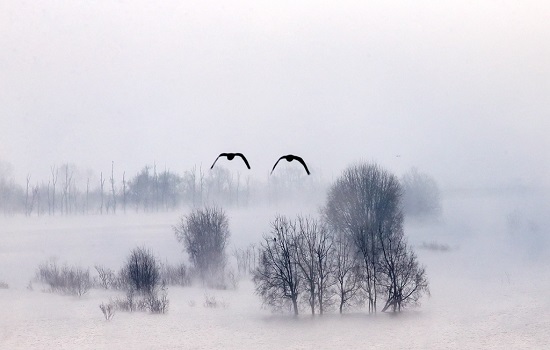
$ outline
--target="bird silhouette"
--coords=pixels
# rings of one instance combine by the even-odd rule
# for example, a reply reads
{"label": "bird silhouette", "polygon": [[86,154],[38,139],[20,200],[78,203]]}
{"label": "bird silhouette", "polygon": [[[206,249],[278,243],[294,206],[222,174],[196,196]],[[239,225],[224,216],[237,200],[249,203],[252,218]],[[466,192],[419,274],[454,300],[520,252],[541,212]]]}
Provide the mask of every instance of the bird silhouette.
{"label": "bird silhouette", "polygon": [[250,169],[250,166],[245,156],[241,153],[221,153],[216,159],[212,165],[210,169],[212,169],[217,161],[220,157],[227,157],[227,158],[229,161],[233,160],[235,156],[241,157],[248,169]]}
{"label": "bird silhouette", "polygon": [[289,162],[296,160],[302,164],[306,171],[309,176],[310,174],[310,173],[305,162],[304,161],[301,157],[293,155],[290,154],[290,155],[281,156],[277,161],[273,167],[271,173],[271,175],[273,171],[281,159],[284,159]]}

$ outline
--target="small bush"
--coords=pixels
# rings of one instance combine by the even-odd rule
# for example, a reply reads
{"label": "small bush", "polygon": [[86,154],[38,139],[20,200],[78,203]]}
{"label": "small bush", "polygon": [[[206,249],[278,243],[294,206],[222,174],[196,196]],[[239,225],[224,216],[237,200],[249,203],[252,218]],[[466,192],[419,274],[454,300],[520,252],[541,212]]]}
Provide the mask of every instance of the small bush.
{"label": "small bush", "polygon": [[53,259],[40,265],[36,274],[36,279],[40,282],[49,285],[50,291],[64,294],[80,296],[86,294],[92,285],[88,269],[85,270],[79,267],[75,266],[70,267],[66,265],[60,268],[57,264],[56,260]]}
{"label": "small bush", "polygon": [[120,298],[116,298],[111,301],[113,306],[114,306],[115,310],[128,312],[132,312],[136,309],[135,308],[134,300],[132,299],[129,300],[128,298],[124,299]]}
{"label": "small bush", "polygon": [[206,294],[204,295],[205,299],[204,306],[210,308],[216,308],[218,307],[218,303],[215,297],[216,296],[208,295],[210,294]]}
{"label": "small bush", "polygon": [[228,306],[228,304],[224,301],[218,301],[215,296],[211,295],[205,293],[205,299],[204,306],[208,308],[219,308],[217,307],[227,308]]}
{"label": "small bush", "polygon": [[116,288],[118,284],[117,277],[114,272],[114,271],[108,268],[101,265],[96,265],[94,266],[98,274],[98,285],[103,288],[106,289],[118,289]]}
{"label": "small bush", "polygon": [[164,314],[168,311],[169,301],[167,297],[167,290],[165,285],[163,283],[160,293],[160,297],[158,296],[159,292],[155,291],[151,293],[144,299],[146,304],[146,308],[152,313],[160,313]]}
{"label": "small bush", "polygon": [[166,286],[163,284],[160,288],[160,294],[157,288],[150,293],[148,293],[138,296],[135,291],[131,289],[127,290],[125,299],[117,298],[112,300],[111,303],[116,310],[129,312],[138,311],[149,311],[152,313],[166,313],[168,310],[169,303]]}
{"label": "small bush", "polygon": [[126,282],[127,287],[139,293],[146,294],[152,293],[157,287],[160,282],[160,272],[159,265],[156,259],[148,249],[142,248],[135,248],[131,253],[127,260],[125,265],[121,272],[122,279]]}
{"label": "small bush", "polygon": [[2,281],[0,281],[0,289],[7,289],[9,288],[8,284]]}
{"label": "small bush", "polygon": [[106,320],[111,320],[114,316],[116,307],[114,303],[112,302],[107,303],[109,304],[103,304],[105,303],[100,304],[99,307],[101,310]]}

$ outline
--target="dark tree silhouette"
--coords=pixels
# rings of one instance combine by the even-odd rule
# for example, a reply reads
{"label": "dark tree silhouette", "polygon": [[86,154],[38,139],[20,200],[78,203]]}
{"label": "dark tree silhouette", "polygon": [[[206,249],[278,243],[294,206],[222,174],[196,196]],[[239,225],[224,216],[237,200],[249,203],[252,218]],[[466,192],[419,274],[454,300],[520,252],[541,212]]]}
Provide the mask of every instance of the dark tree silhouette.
{"label": "dark tree silhouette", "polygon": [[258,267],[254,270],[253,280],[255,284],[256,292],[262,299],[265,304],[277,309],[283,309],[290,301],[295,315],[299,314],[298,301],[302,280],[294,238],[296,234],[296,224],[281,216],[277,216],[272,223],[272,229],[270,235],[264,235],[264,239],[259,248],[259,258]]}

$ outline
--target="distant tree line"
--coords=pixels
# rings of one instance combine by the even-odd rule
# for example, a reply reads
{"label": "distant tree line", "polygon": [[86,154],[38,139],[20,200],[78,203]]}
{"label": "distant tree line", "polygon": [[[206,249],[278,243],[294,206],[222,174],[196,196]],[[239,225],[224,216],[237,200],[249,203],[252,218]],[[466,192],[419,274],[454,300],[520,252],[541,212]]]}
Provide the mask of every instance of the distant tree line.
{"label": "distant tree line", "polygon": [[[244,172],[232,172],[220,165],[208,171],[196,166],[179,175],[166,168],[160,170],[155,164],[144,166],[135,176],[128,176],[124,170],[121,175],[115,176],[115,165],[113,161],[108,172],[101,171],[98,175],[90,170],[83,172],[71,163],[50,166],[48,179],[36,180],[30,173],[26,176],[24,185],[20,185],[13,179],[11,166],[7,163],[0,161],[0,213],[6,215],[23,214],[28,216],[63,215],[114,214],[127,211],[144,212],[170,211],[184,206],[199,207],[213,203],[225,207],[244,207],[261,204],[269,205],[283,202],[310,203],[322,202],[328,186],[322,180],[321,176],[314,174],[307,176],[301,168],[289,167],[281,167],[275,174],[267,175],[265,183],[254,179]],[[401,177],[403,213],[408,216],[422,218],[438,217],[441,213],[441,196],[436,181],[428,175],[413,169]]]}
{"label": "distant tree line", "polygon": [[252,204],[269,204],[291,200],[307,201],[324,192],[320,179],[314,176],[309,177],[291,168],[281,168],[279,172],[268,177],[266,183],[261,183],[240,172],[234,173],[220,165],[208,171],[196,166],[180,175],[165,168],[161,170],[154,164],[145,166],[131,178],[124,171],[121,176],[115,176],[116,163],[112,162],[110,172],[99,172],[99,177],[90,171],[83,173],[75,165],[68,163],[50,166],[48,180],[35,180],[29,173],[23,186],[15,182],[11,175],[11,170],[8,164],[0,162],[0,213],[10,215],[23,213],[28,216],[61,215],[112,214],[129,211],[144,212],[153,212],[174,210],[184,205],[198,207],[212,203],[228,207],[246,207]]}

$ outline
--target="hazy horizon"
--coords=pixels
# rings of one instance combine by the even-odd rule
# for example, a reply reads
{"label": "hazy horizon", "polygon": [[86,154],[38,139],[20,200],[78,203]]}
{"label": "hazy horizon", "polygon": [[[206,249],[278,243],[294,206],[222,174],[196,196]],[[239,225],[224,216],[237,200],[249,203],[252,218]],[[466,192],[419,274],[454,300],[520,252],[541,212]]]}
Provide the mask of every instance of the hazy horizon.
{"label": "hazy horizon", "polygon": [[48,180],[50,166],[73,162],[80,170],[108,173],[114,160],[116,177],[132,176],[148,163],[180,173],[196,165],[208,169],[219,152],[243,152],[250,159],[252,176],[264,180],[278,156],[290,153],[301,155],[315,173],[330,181],[347,166],[360,160],[373,161],[400,175],[414,166],[433,176],[444,187],[505,186],[511,184],[550,187],[550,163],[548,133],[550,129],[550,3],[544,1],[463,3],[434,1],[369,3],[350,1],[336,3],[239,1],[227,4],[210,1],[196,3],[176,1],[124,1],[27,3],[9,0],[0,2],[0,161],[12,164],[16,180],[21,183],[29,173],[34,181]]}

